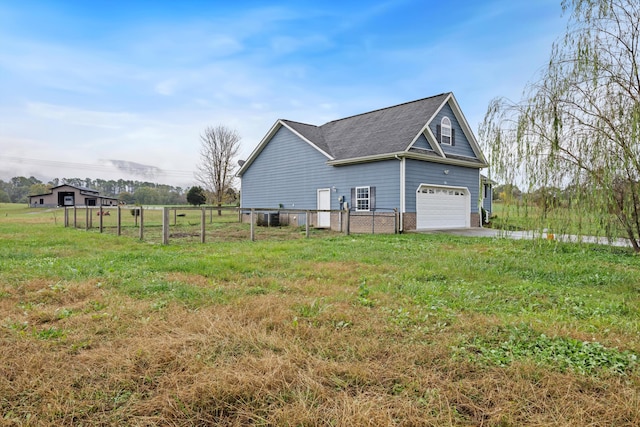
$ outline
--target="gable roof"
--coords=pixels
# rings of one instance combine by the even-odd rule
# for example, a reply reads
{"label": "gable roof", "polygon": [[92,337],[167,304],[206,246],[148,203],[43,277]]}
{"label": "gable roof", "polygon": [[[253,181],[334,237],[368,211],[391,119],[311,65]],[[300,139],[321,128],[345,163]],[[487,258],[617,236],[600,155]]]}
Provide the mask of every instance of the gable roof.
{"label": "gable roof", "polygon": [[60,184],[60,185],[52,187],[52,191],[53,190],[63,187],[71,187],[76,189],[82,192],[97,193],[99,193],[99,191],[91,188],[80,186],[69,184]]}
{"label": "gable roof", "polygon": [[38,197],[50,195],[54,193],[56,189],[57,190],[63,187],[68,187],[73,188],[79,191],[81,195],[90,196],[100,197],[104,199],[110,199],[119,200],[115,197],[105,196],[101,196],[98,190],[93,189],[86,187],[79,186],[70,184],[61,184],[50,188],[50,192],[35,195],[31,195],[28,197]]}
{"label": "gable roof", "polygon": [[435,96],[401,104],[334,121],[321,126],[332,143],[332,153],[337,160],[379,155],[387,153],[395,153],[406,150],[428,121],[439,109],[448,94],[441,94]]}
{"label": "gable roof", "polygon": [[[405,155],[409,157],[446,163],[458,163],[476,167],[486,167],[487,163],[471,130],[452,93],[448,92],[433,96],[332,121],[319,126],[287,120],[278,120],[240,169],[237,175],[242,175],[275,133],[284,125],[327,157],[329,164],[338,165],[377,160],[384,158]],[[477,158],[466,158],[444,153],[428,125],[446,103],[450,105]],[[422,134],[434,149],[433,153],[423,153],[411,147]]]}

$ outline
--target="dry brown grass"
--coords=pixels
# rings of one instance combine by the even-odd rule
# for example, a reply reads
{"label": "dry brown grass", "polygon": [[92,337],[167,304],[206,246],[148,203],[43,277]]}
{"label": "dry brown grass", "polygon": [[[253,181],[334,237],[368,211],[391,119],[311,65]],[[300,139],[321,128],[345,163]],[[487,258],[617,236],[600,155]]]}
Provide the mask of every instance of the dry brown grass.
{"label": "dry brown grass", "polygon": [[[554,365],[537,365],[534,358],[520,358],[504,366],[473,361],[473,338],[494,338],[509,325],[532,324],[538,333],[600,343],[639,353],[636,279],[640,266],[635,258],[612,253],[593,259],[604,267],[590,269],[578,260],[589,253],[569,252],[565,258],[547,259],[553,251],[518,261],[525,253],[515,244],[410,237],[338,238],[286,241],[305,237],[299,230],[259,230],[279,243],[247,243],[246,231],[233,224],[225,231],[234,244],[193,244],[176,240],[166,247],[59,227],[51,231],[55,219],[47,211],[38,216],[25,213],[20,225],[0,216],[0,419],[2,426],[248,426],[640,426],[640,380],[637,367],[623,374],[563,372]],[[572,315],[566,297],[575,303],[586,314]],[[565,263],[573,263],[573,270],[562,270]]]}
{"label": "dry brown grass", "polygon": [[[532,365],[520,364],[505,368],[481,368],[467,361],[450,357],[459,333],[472,333],[492,326],[494,319],[479,315],[461,316],[453,327],[430,334],[393,325],[379,307],[363,307],[346,298],[353,286],[324,283],[321,295],[316,294],[317,283],[291,282],[288,293],[253,294],[228,305],[212,305],[195,310],[173,302],[158,309],[150,300],[136,300],[101,286],[99,281],[62,284],[35,279],[18,287],[4,287],[5,297],[0,299],[2,358],[0,369],[0,403],[3,425],[127,425],[142,426],[253,425],[420,426],[467,425],[472,426],[563,425],[637,425],[640,412],[637,380],[621,377],[585,377],[548,371]],[[173,274],[170,279],[207,287],[209,279],[196,275]],[[324,305],[307,318],[300,307],[311,307],[314,301]],[[54,327],[60,336],[42,335]]]}

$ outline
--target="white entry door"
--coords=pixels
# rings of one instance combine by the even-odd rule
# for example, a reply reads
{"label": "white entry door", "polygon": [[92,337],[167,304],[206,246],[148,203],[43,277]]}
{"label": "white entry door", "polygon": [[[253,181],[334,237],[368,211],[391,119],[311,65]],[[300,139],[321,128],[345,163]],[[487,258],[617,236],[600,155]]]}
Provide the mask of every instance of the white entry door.
{"label": "white entry door", "polygon": [[[329,210],[331,207],[331,192],[329,188],[325,189],[317,189],[317,210]],[[317,228],[330,228],[330,212],[317,212]]]}
{"label": "white entry door", "polygon": [[417,191],[416,204],[416,229],[427,229],[465,228],[470,226],[470,194],[468,189],[463,187],[451,187],[422,184]]}

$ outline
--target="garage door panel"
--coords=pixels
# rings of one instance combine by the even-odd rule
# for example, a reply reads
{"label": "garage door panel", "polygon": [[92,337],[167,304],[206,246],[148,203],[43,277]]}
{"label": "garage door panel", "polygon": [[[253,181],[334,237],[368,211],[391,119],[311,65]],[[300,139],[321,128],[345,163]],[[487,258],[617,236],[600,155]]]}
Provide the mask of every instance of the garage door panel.
{"label": "garage door panel", "polygon": [[469,191],[465,188],[421,185],[417,193],[416,203],[417,229],[459,228],[468,227],[470,219],[470,200]]}

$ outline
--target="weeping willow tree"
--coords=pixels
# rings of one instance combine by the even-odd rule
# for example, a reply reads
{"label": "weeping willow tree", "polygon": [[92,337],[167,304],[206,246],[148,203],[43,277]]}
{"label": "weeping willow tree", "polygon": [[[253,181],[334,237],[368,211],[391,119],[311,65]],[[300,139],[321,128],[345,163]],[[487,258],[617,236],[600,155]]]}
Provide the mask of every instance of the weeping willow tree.
{"label": "weeping willow tree", "polygon": [[[550,59],[539,80],[527,86],[522,101],[516,103],[503,99],[492,100],[479,133],[490,156],[493,178],[506,182],[519,182],[530,190],[561,189],[565,196],[563,212],[575,226],[588,222],[609,239],[622,235],[628,237],[634,249],[640,253],[640,63],[640,2],[636,0],[562,0],[562,8],[569,18],[566,34],[552,46]],[[587,230],[580,226],[572,228],[579,234]]]}

